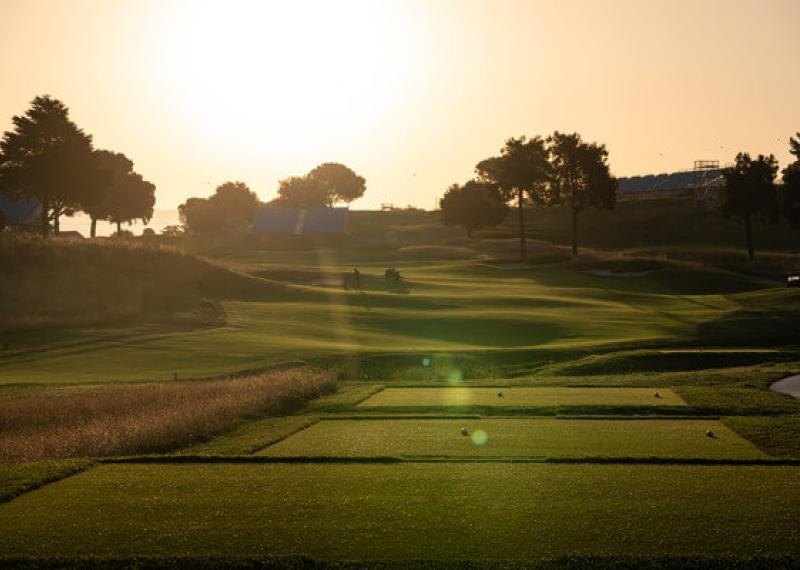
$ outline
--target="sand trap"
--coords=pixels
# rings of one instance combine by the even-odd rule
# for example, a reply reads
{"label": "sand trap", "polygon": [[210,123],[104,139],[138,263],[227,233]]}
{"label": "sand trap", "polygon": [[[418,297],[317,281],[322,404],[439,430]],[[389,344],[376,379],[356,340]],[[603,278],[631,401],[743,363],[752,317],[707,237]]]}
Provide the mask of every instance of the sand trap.
{"label": "sand trap", "polygon": [[789,395],[796,399],[800,399],[800,375],[794,375],[778,381],[770,385],[770,389],[777,392]]}

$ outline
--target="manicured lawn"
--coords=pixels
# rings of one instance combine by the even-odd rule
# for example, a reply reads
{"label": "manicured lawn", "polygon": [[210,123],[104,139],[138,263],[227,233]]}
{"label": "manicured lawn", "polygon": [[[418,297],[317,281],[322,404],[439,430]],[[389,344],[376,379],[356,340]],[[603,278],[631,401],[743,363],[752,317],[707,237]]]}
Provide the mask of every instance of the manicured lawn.
{"label": "manicured lawn", "polygon": [[[277,457],[294,456],[375,457],[385,456],[489,457],[653,457],[731,459],[766,458],[765,454],[716,420],[573,420],[546,418],[530,419],[407,419],[324,420],[258,453]],[[472,437],[463,436],[459,430],[463,426],[474,432],[481,429],[489,439],[481,445],[475,443]],[[706,430],[712,430],[717,438],[707,438]]]}
{"label": "manicured lawn", "polygon": [[800,493],[796,467],[505,464],[300,465],[274,464],[107,465],[51,485],[0,506],[0,555],[63,556],[277,556],[302,554],[331,559],[439,559],[523,559],[534,561],[568,555],[624,555],[644,557],[694,555],[722,556],[781,555],[800,556],[800,526],[796,525]]}
{"label": "manicured lawn", "polygon": [[[653,388],[568,388],[546,387],[482,388],[452,387],[454,388],[387,388],[360,403],[358,407],[454,407],[477,406],[510,407],[605,406],[686,406],[682,398],[669,389]],[[656,392],[661,398],[655,397]]]}
{"label": "manicured lawn", "polygon": [[[626,342],[691,339],[698,325],[737,310],[737,303],[714,291],[713,277],[703,271],[678,275],[667,271],[642,281],[600,278],[568,267],[536,267],[518,272],[493,271],[475,262],[417,263],[402,268],[409,287],[403,294],[386,291],[384,285],[363,295],[334,289],[302,288],[272,300],[267,293],[243,293],[241,297],[222,300],[227,325],[221,328],[147,335],[119,340],[90,340],[88,331],[83,344],[32,352],[6,355],[0,358],[0,383],[40,382],[65,383],[154,380],[223,374],[299,358],[318,357],[339,353],[448,352],[505,349],[584,349]],[[685,283],[695,283],[696,294],[687,295],[680,291]],[[367,279],[377,280],[378,268],[363,268]]]}

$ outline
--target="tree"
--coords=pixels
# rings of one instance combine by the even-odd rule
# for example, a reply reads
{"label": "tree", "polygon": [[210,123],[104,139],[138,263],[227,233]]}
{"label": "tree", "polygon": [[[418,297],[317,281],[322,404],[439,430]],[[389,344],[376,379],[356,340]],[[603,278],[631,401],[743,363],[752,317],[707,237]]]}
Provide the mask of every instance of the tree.
{"label": "tree", "polygon": [[303,208],[316,207],[325,207],[329,205],[329,188],[319,179],[309,176],[302,177],[290,177],[279,182],[278,197],[269,204],[279,206]]}
{"label": "tree", "polygon": [[183,226],[188,233],[198,234],[213,233],[221,230],[222,226],[220,218],[216,216],[208,199],[195,197],[187,199],[185,203],[181,204],[178,208],[180,221]]}
{"label": "tree", "polygon": [[766,156],[760,155],[754,160],[746,153],[738,153],[734,166],[723,169],[725,183],[720,192],[720,206],[724,215],[728,217],[737,217],[745,221],[748,256],[751,262],[754,257],[754,252],[752,236],[752,216],[764,213],[771,222],[776,221],[778,216],[778,204],[775,180],[778,170],[778,163],[773,155]]}
{"label": "tree", "polygon": [[363,195],[366,189],[365,184],[365,179],[343,164],[335,163],[325,163],[318,166],[311,171],[308,176],[321,182],[325,187],[327,191],[327,206],[331,206],[337,202],[342,202],[349,203]]}
{"label": "tree", "polygon": [[608,153],[604,145],[583,142],[579,134],[563,134],[556,131],[548,140],[551,158],[551,177],[548,198],[551,204],[565,204],[570,207],[572,214],[572,255],[578,255],[578,218],[581,211],[589,206],[601,209],[614,209],[618,181],[611,174],[607,163]]}
{"label": "tree", "polygon": [[783,172],[783,183],[779,198],[780,198],[780,211],[792,228],[800,229],[800,132],[796,133],[797,139],[790,137],[790,153],[795,156],[795,161],[786,167]]}
{"label": "tree", "polygon": [[113,196],[123,186],[123,182],[127,176],[133,173],[133,162],[123,154],[105,150],[95,150],[94,155],[98,167],[106,173],[106,185],[103,192],[82,200],[81,209],[89,215],[91,220],[90,237],[96,237],[96,224],[98,220],[108,219],[111,215],[109,208],[118,199]]}
{"label": "tree", "polygon": [[106,213],[105,219],[116,224],[118,235],[121,231],[121,225],[124,221],[129,224],[136,220],[140,220],[145,224],[149,222],[152,217],[155,203],[155,186],[146,180],[138,173],[130,172],[116,182],[113,191],[108,194],[104,202]]}
{"label": "tree", "polygon": [[25,115],[13,117],[14,130],[5,132],[0,143],[0,190],[13,200],[23,196],[35,197],[41,204],[42,217],[41,228],[44,235],[49,234],[49,224],[52,219],[57,232],[60,214],[72,215],[82,201],[93,201],[91,195],[101,192],[104,184],[102,173],[98,170],[93,159],[91,136],[86,134],[70,120],[68,108],[61,102],[48,96],[35,97]]}
{"label": "tree", "polygon": [[259,201],[257,195],[243,182],[238,181],[234,182],[229,181],[217,187],[214,194],[209,200],[214,215],[219,217],[222,225],[226,227],[233,226],[242,226],[249,225],[252,221]]}
{"label": "tree", "polygon": [[455,184],[451,185],[439,202],[442,222],[448,226],[460,226],[465,228],[468,237],[472,238],[472,231],[478,229],[489,226],[495,226],[503,222],[508,212],[508,208],[502,196],[497,189],[483,182],[475,180],[470,180],[462,186]]}
{"label": "tree", "polygon": [[524,136],[516,139],[512,138],[507,141],[499,156],[486,159],[476,165],[476,171],[480,180],[498,189],[506,200],[516,197],[519,216],[520,253],[523,258],[527,256],[524,221],[524,205],[526,192],[531,202],[540,203],[544,200],[550,168],[548,160],[549,152],[543,139],[536,137],[528,139]]}

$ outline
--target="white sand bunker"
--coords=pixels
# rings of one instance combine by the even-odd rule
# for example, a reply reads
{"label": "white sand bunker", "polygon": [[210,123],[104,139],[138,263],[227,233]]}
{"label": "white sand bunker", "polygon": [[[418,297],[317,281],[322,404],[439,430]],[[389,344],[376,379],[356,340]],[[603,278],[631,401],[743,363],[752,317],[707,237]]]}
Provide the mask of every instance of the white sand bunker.
{"label": "white sand bunker", "polygon": [[789,395],[794,398],[800,400],[800,375],[794,375],[775,382],[770,385],[770,389],[777,392]]}

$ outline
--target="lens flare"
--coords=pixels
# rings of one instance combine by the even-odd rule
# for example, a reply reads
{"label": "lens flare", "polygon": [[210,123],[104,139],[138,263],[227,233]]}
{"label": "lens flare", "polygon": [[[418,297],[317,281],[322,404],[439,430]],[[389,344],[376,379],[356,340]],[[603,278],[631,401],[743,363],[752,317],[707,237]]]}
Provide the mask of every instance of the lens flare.
{"label": "lens flare", "polygon": [[462,371],[458,369],[455,369],[449,372],[447,381],[452,385],[456,385],[461,383],[463,379],[463,375]]}
{"label": "lens flare", "polygon": [[472,443],[478,446],[484,446],[488,441],[488,435],[486,431],[482,430],[475,430],[471,436]]}

